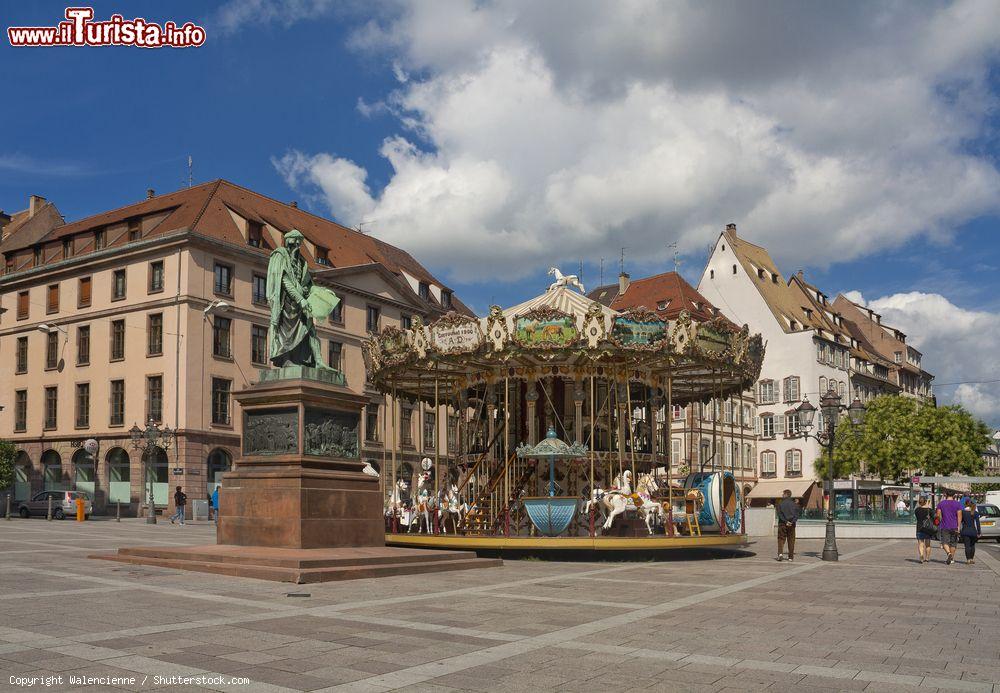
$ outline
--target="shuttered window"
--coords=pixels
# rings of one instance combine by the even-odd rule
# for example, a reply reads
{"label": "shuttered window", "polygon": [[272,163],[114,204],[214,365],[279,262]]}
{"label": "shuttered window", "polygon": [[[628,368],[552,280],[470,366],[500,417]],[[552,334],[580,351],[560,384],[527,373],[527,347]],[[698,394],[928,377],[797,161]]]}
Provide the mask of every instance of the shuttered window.
{"label": "shuttered window", "polygon": [[59,311],[59,284],[54,284],[47,287],[47,301],[46,303],[47,313],[54,313]]}
{"label": "shuttered window", "polygon": [[18,293],[17,304],[17,315],[18,319],[25,319],[29,317],[29,291],[23,291]]}
{"label": "shuttered window", "polygon": [[79,278],[78,293],[78,307],[86,307],[91,305],[92,297],[92,280],[90,276]]}

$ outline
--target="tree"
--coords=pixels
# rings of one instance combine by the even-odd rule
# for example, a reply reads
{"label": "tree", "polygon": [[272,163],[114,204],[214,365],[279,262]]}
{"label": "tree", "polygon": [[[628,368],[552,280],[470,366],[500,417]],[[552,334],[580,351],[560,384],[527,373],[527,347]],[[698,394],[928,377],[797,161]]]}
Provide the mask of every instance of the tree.
{"label": "tree", "polygon": [[18,453],[16,446],[11,442],[4,440],[0,440],[0,489],[7,489],[13,486],[14,480],[14,462]]}
{"label": "tree", "polygon": [[[851,424],[846,414],[842,414],[835,436],[834,459],[835,475],[840,478],[862,472],[873,474],[883,479],[898,479],[916,470],[932,476],[954,473],[975,474],[983,468],[982,452],[989,444],[989,428],[959,406],[933,407],[918,403],[915,399],[897,396],[883,396],[871,400],[867,406],[863,425],[858,430]],[[814,463],[814,468],[824,479],[827,475],[827,461],[824,455]]]}

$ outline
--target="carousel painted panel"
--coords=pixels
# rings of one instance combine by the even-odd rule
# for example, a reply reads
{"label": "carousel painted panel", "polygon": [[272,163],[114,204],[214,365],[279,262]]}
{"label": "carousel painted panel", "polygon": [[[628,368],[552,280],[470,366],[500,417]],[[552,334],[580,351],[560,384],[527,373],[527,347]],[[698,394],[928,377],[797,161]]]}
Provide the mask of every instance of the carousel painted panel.
{"label": "carousel painted panel", "polygon": [[451,354],[472,353],[485,341],[478,319],[455,315],[447,315],[436,322],[430,327],[431,344],[438,352]]}
{"label": "carousel painted panel", "polygon": [[702,353],[709,355],[720,356],[729,348],[731,336],[729,332],[709,323],[702,323],[698,325],[696,339],[697,346]]}
{"label": "carousel painted panel", "polygon": [[578,333],[575,317],[554,309],[536,309],[516,317],[514,323],[514,338],[521,346],[537,348],[558,348],[570,346],[578,339]]}
{"label": "carousel painted panel", "polygon": [[660,348],[668,337],[668,323],[662,320],[653,312],[642,310],[635,310],[626,312],[614,319],[611,331],[611,340],[618,346],[625,349],[652,350]]}

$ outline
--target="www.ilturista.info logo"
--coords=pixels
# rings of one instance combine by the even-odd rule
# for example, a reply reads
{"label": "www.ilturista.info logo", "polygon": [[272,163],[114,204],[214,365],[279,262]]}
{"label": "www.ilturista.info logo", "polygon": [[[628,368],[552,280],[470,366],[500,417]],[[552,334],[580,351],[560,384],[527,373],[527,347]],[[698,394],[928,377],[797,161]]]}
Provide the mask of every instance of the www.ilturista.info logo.
{"label": "www.ilturista.info logo", "polygon": [[106,21],[93,21],[94,11],[92,7],[68,7],[65,11],[66,20],[53,27],[8,27],[7,32],[10,44],[15,47],[72,46],[131,46],[147,48],[171,47],[176,48],[196,47],[203,45],[206,39],[205,29],[191,22],[178,26],[176,22],[168,21],[161,25],[141,18],[126,20],[122,15],[114,14]]}

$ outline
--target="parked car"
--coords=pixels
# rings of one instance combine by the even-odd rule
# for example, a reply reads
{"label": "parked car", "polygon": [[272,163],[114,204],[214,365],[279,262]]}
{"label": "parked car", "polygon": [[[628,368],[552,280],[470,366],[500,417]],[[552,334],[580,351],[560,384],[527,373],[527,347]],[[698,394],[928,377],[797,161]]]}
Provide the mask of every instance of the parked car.
{"label": "parked car", "polygon": [[34,515],[43,517],[47,516],[50,496],[52,500],[52,515],[54,519],[61,520],[68,516],[75,517],[77,512],[76,499],[81,498],[85,499],[84,509],[85,517],[88,518],[92,511],[92,501],[86,492],[80,491],[72,491],[59,490],[55,491],[45,491],[35,494],[30,500],[21,502],[18,511],[21,518],[28,518]]}
{"label": "parked car", "polygon": [[977,505],[977,509],[980,514],[980,527],[983,539],[993,538],[1000,544],[1000,507],[992,504]]}

